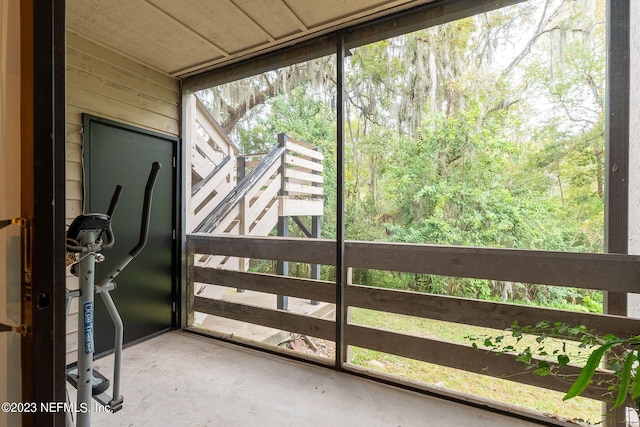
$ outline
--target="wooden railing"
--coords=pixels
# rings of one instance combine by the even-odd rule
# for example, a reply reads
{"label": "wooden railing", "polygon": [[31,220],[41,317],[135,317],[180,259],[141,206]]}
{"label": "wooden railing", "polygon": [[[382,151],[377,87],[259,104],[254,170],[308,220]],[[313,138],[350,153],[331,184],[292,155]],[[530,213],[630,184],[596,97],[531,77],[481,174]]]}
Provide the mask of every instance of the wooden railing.
{"label": "wooden railing", "polygon": [[[297,216],[310,215],[321,216],[323,211],[322,186],[323,154],[304,143],[281,134],[279,144],[266,154],[238,156],[237,183],[235,187],[229,177],[234,168],[230,162],[220,164],[216,169],[220,173],[214,173],[207,179],[207,183],[194,191],[191,200],[198,207],[194,214],[194,232],[207,232],[212,234],[227,233],[237,235],[267,235],[276,225],[279,216]],[[214,195],[206,197],[206,191],[213,191]]]}
{"label": "wooden railing", "polygon": [[[317,148],[283,134],[279,135],[278,145],[268,154],[259,154],[239,156],[229,140],[216,134],[221,132],[199,102],[196,109],[196,124],[202,130],[195,133],[196,146],[191,149],[192,190],[188,201],[190,230],[198,232],[205,227],[209,233],[226,233],[244,235],[267,235],[276,224],[279,216],[321,216],[323,211],[323,155]],[[265,168],[264,159],[279,149],[282,154],[275,162],[271,161]],[[245,182],[260,166],[264,170],[250,182]],[[224,213],[218,211],[224,201]],[[234,196],[232,202],[227,201],[228,196]],[[215,212],[216,218],[210,218]]]}
{"label": "wooden railing", "polygon": [[287,149],[283,157],[284,171],[282,190],[282,200],[280,211],[280,216],[321,216],[323,212],[323,164],[324,156],[317,148],[303,142],[284,135],[279,135],[279,145]]}
{"label": "wooden railing", "polygon": [[[640,256],[606,254],[589,254],[385,243],[346,241],[344,251],[345,269],[370,269],[556,285],[626,293],[636,292],[640,277]],[[344,290],[338,289],[333,282],[195,267],[191,261],[188,271],[188,283],[200,282],[335,303],[341,299],[345,309],[355,307],[502,330],[516,320],[522,325],[534,325],[543,320],[585,325],[598,331],[625,337],[637,334],[640,329],[640,320],[618,316],[583,313],[421,293],[360,286],[346,281]],[[545,388],[566,392],[569,385],[554,378],[523,373],[523,365],[510,356],[497,357],[490,353],[475,350],[469,345],[459,344],[349,323],[338,329],[333,321],[267,308],[209,299],[191,294],[191,310],[336,341],[336,330],[344,331],[340,341],[346,345],[360,347]],[[186,241],[190,260],[197,254],[210,254],[282,261],[336,265],[336,244],[332,241],[313,239],[268,238],[190,235]],[[604,401],[602,389],[591,387],[582,395]],[[608,377],[608,373],[600,370],[593,381]],[[563,372],[577,374],[580,367],[570,367]],[[349,370],[349,360],[334,361]]]}
{"label": "wooden railing", "polygon": [[[186,130],[188,167],[190,171],[186,179],[187,192],[185,201],[187,209],[186,224],[188,232],[219,234],[266,236],[273,230],[281,217],[313,216],[320,217],[323,212],[323,155],[316,147],[282,134],[278,135],[278,144],[267,154],[239,155],[238,147],[231,141],[204,106],[194,95],[187,99],[185,123],[190,124]],[[214,268],[247,269],[247,259],[222,255],[209,256],[200,256],[198,262]]]}
{"label": "wooden railing", "polygon": [[188,210],[187,221],[187,226],[189,230],[200,223],[213,208],[236,186],[235,158],[238,153],[238,149],[216,122],[206,108],[195,96],[188,97],[187,114],[185,121],[189,126],[187,133],[187,156],[190,172],[187,176],[187,186],[188,190],[186,204]]}
{"label": "wooden railing", "polygon": [[[277,224],[280,216],[321,216],[323,212],[323,174],[323,155],[315,147],[280,133],[278,143],[269,153],[228,157],[213,169],[209,176],[194,186],[191,198],[192,214],[190,222],[192,231],[213,234],[220,234],[264,236],[269,234]],[[232,268],[242,265],[241,271],[246,268],[246,260],[241,258],[217,255],[200,257],[199,261],[216,268],[229,263],[225,268]],[[237,168],[233,165],[237,158]]]}

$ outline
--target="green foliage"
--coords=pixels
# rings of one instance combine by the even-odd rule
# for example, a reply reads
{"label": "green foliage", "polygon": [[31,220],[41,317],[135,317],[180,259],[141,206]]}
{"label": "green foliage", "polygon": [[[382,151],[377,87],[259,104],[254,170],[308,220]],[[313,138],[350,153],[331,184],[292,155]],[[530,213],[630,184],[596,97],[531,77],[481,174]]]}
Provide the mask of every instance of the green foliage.
{"label": "green foliage", "polygon": [[[627,405],[640,410],[640,375],[638,375],[638,348],[640,344],[640,335],[624,339],[610,334],[598,335],[583,325],[573,326],[564,323],[543,321],[533,326],[521,326],[516,320],[507,330],[508,334],[495,336],[467,336],[475,349],[481,350],[480,341],[483,348],[498,354],[508,354],[524,364],[524,369],[541,376],[553,375],[566,379],[570,378],[563,373],[563,368],[569,365],[583,366],[577,378],[571,380],[571,385],[562,400],[571,399],[582,394],[593,382],[593,377],[601,367],[603,359],[607,358],[607,366],[612,374],[610,380],[599,380],[614,396],[612,409]],[[531,345],[533,339],[536,345]]]}
{"label": "green foliage", "polygon": [[[477,112],[466,112],[453,117],[440,114],[429,119],[424,125],[419,140],[404,141],[402,146],[396,147],[389,162],[390,192],[396,199],[395,205],[403,223],[389,227],[395,241],[481,246],[563,250],[577,250],[574,238],[578,231],[570,229],[575,222],[567,222],[565,211],[548,192],[547,187],[533,185],[532,176],[543,172],[525,169],[525,162],[516,145],[507,139],[499,126],[477,127],[478,117]],[[515,181],[523,176],[523,183]]]}
{"label": "green foliage", "polygon": [[266,152],[277,142],[277,134],[283,133],[318,147],[324,155],[323,173],[324,181],[323,186],[325,206],[325,216],[322,227],[322,236],[328,238],[335,238],[336,184],[335,136],[332,113],[322,101],[308,94],[306,85],[302,85],[289,92],[270,99],[267,103],[270,113],[259,120],[259,125],[251,131],[251,146],[256,147],[261,142],[269,147],[261,147],[258,151]]}
{"label": "green foliage", "polygon": [[[290,92],[276,96],[267,100],[265,104],[260,106],[262,113],[258,118],[251,122],[251,128],[238,127],[239,143],[242,153],[247,154],[268,152],[277,142],[277,134],[285,133],[293,137],[321,147],[326,150],[332,152],[335,144],[335,136],[333,130],[333,119],[331,113],[321,101],[308,96],[306,92],[306,85],[300,85]],[[268,110],[268,114],[263,113]]]}
{"label": "green foliage", "polygon": [[264,121],[265,128],[272,134],[283,132],[293,137],[324,148],[334,148],[328,145],[335,142],[335,136],[333,130],[333,118],[323,102],[307,95],[306,86],[296,87],[292,92],[273,98],[270,103],[272,110],[269,120]]}
{"label": "green foliage", "polygon": [[[528,2],[352,49],[345,63],[344,184],[344,233],[347,239],[583,252],[603,251],[604,193],[604,80],[605,72],[604,1],[551,0],[547,2]],[[238,111],[231,95],[237,93],[240,106],[265,94],[271,94],[244,114],[233,132],[244,153],[269,151],[281,131],[320,147],[325,156],[323,237],[334,238],[336,211],[335,65],[332,60],[318,59],[245,79],[218,92],[217,108],[230,107],[220,117],[224,121]],[[489,281],[418,275],[361,272],[364,284],[486,299],[504,298],[497,287]],[[601,295],[586,290],[515,284],[512,301],[590,311],[601,310]]]}

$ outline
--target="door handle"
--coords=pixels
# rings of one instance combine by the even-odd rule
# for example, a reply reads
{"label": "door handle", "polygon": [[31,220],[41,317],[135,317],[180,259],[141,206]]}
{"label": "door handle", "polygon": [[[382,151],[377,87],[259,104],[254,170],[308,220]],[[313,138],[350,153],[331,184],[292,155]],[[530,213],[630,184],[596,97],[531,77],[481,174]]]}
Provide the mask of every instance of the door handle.
{"label": "door handle", "polygon": [[23,228],[21,249],[23,260],[23,278],[24,290],[22,300],[22,314],[23,324],[19,326],[13,326],[0,323],[0,332],[9,332],[14,331],[19,333],[23,336],[31,335],[31,324],[32,320],[31,315],[32,311],[31,302],[31,287],[32,233],[32,223],[30,218],[25,218],[20,217],[3,220],[0,220],[0,230],[12,224],[18,224]]}

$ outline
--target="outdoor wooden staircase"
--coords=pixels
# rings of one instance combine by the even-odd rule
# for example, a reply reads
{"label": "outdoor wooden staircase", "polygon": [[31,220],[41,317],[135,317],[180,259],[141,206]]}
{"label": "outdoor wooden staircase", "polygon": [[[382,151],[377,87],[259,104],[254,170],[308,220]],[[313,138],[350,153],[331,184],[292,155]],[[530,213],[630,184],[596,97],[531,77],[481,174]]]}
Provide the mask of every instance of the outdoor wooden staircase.
{"label": "outdoor wooden staircase", "polygon": [[[298,217],[307,216],[318,218],[323,214],[323,154],[313,146],[282,134],[278,135],[278,143],[266,154],[240,155],[238,148],[218,125],[203,105],[197,99],[192,109],[193,113],[191,136],[188,150],[191,172],[187,202],[188,213],[187,223],[188,233],[224,234],[260,236],[269,235],[283,218],[293,217],[299,223]],[[206,256],[195,261],[200,265],[215,268],[246,271],[248,260],[236,257],[220,256]]]}

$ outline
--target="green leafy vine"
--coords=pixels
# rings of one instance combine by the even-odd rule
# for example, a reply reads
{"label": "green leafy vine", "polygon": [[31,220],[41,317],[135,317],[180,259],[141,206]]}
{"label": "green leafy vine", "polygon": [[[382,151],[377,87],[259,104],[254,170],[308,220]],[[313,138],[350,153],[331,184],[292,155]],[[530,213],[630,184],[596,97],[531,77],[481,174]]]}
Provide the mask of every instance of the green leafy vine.
{"label": "green leafy vine", "polygon": [[[640,407],[640,377],[638,367],[640,361],[638,351],[640,344],[640,335],[624,338],[620,338],[611,334],[599,335],[583,325],[572,326],[567,323],[543,321],[533,326],[522,326],[515,320],[510,328],[505,329],[505,334],[493,336],[466,336],[475,349],[488,351],[498,354],[509,354],[515,357],[516,361],[523,363],[525,371],[530,371],[541,376],[553,375],[570,381],[571,385],[562,400],[567,400],[580,395],[593,383],[594,375],[603,365],[606,360],[606,367],[611,373],[610,379],[597,384],[605,387],[612,397],[612,410],[625,405],[638,411]],[[582,367],[577,378],[563,373],[563,368],[569,365]]]}

